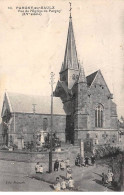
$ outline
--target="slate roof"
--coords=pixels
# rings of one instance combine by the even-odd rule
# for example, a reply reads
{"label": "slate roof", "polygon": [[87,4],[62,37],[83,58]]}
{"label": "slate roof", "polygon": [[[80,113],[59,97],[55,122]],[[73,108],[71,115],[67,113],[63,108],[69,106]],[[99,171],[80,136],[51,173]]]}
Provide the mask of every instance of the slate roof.
{"label": "slate roof", "polygon": [[[32,104],[36,104],[36,113],[43,114],[50,114],[51,112],[51,97],[49,96],[44,96],[28,95],[16,93],[7,92],[7,98],[9,103],[12,110],[12,112],[30,113],[32,113]],[[63,108],[63,104],[60,98],[58,97],[53,97],[53,114],[61,115],[65,115],[64,109]]]}
{"label": "slate roof", "polygon": [[97,70],[96,72],[95,72],[91,74],[86,77],[88,86],[90,86],[95,78],[95,77],[98,72]]}

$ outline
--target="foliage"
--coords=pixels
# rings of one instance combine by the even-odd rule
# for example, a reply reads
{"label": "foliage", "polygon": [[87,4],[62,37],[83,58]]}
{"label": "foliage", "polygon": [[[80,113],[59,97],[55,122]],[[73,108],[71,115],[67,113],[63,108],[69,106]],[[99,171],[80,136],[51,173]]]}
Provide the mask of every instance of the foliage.
{"label": "foliage", "polygon": [[122,115],[120,119],[118,122],[119,128],[120,128],[124,129],[124,117]]}
{"label": "foliage", "polygon": [[120,152],[120,148],[119,147],[115,147],[108,145],[101,146],[99,145],[95,150],[95,156],[97,159],[104,158],[112,156],[115,156],[119,154]]}
{"label": "foliage", "polygon": [[24,142],[24,150],[33,151],[34,149],[34,142],[32,141],[30,142]]}
{"label": "foliage", "polygon": [[[54,151],[55,149],[56,148],[61,147],[61,141],[60,141],[58,137],[57,139],[56,133],[53,133],[52,136],[52,147]],[[50,143],[51,137],[49,133],[48,133],[45,139],[45,143],[44,147],[48,149],[50,149]]]}

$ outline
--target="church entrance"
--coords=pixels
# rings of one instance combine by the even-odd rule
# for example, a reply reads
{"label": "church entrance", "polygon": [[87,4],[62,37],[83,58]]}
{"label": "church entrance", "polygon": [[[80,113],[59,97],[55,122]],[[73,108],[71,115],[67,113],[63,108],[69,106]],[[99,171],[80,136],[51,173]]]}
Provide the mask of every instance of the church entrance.
{"label": "church entrance", "polygon": [[66,142],[72,144],[74,144],[74,123],[72,119],[71,115],[67,115],[66,118],[66,131],[65,129],[66,137]]}

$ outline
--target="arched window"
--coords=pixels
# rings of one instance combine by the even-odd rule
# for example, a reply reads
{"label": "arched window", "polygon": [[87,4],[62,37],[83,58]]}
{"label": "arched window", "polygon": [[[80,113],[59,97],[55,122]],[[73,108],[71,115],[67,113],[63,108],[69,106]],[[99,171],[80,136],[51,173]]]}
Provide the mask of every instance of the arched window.
{"label": "arched window", "polygon": [[103,126],[103,106],[100,104],[96,107],[95,112],[95,127],[98,127],[102,128]]}

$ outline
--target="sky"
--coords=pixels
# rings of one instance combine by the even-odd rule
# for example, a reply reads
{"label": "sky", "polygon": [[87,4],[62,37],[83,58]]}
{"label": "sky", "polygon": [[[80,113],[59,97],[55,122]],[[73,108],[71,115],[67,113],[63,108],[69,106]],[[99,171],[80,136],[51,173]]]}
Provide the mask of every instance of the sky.
{"label": "sky", "polygon": [[[69,19],[69,1],[65,0],[48,1],[44,0],[16,0],[10,1],[4,0],[0,0],[0,111],[2,106],[3,97],[5,90],[15,92],[26,94],[34,94],[44,96],[49,96],[51,91],[50,86],[50,73],[51,71],[55,73],[55,80],[54,89],[59,78],[59,73],[64,57],[67,35]],[[118,116],[124,115],[124,0],[72,0],[72,18],[78,58],[82,64],[84,68],[86,76],[95,71],[100,69],[110,90],[115,95],[113,100],[117,105]],[[48,12],[43,12],[41,16],[31,15],[24,16],[15,8],[21,6],[33,6],[37,7],[46,6],[54,6],[54,11],[58,9],[58,13],[52,12],[52,9],[47,9]]]}

